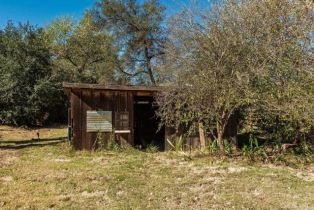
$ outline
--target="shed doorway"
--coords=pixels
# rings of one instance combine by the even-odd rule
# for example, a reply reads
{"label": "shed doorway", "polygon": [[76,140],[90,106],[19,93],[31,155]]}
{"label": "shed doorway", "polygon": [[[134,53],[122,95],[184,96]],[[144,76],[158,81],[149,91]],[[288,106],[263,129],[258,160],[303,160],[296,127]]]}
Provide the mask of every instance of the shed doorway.
{"label": "shed doorway", "polygon": [[134,99],[134,145],[138,148],[145,149],[150,146],[155,146],[159,148],[162,152],[165,148],[165,128],[158,129],[160,121],[156,116],[156,111],[158,108],[155,103],[154,97],[142,96],[135,96]]}

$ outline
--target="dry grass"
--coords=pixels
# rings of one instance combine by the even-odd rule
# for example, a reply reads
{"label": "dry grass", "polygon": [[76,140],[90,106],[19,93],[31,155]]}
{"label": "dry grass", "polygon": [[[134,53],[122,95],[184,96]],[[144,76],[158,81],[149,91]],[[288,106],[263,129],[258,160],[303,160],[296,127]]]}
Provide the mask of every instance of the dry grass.
{"label": "dry grass", "polygon": [[0,125],[0,144],[4,139],[5,141],[12,140],[16,140],[14,141],[23,140],[38,139],[37,133],[39,133],[39,137],[42,139],[48,138],[61,137],[67,136],[67,130],[64,128],[67,126],[56,126],[45,128],[20,128],[8,126]]}
{"label": "dry grass", "polygon": [[219,159],[206,156],[195,156],[190,159],[181,154],[171,153],[146,153],[131,149],[121,152],[74,152],[66,141],[60,144],[37,147],[31,146],[17,150],[0,150],[0,209],[118,209],[245,209],[249,208],[258,209],[314,209],[314,166],[310,164],[299,168],[258,164],[250,164],[242,160]]}

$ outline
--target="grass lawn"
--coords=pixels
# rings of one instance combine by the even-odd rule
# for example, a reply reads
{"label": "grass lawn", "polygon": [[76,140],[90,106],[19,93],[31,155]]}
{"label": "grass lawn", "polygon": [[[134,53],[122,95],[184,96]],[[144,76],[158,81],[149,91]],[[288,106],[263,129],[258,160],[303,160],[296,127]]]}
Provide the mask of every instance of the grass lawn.
{"label": "grass lawn", "polygon": [[[10,127],[0,126],[0,155],[0,209],[142,209],[273,209],[314,209],[314,164],[301,165],[297,167],[277,166],[269,164],[254,163],[238,158],[234,160],[228,159],[224,160],[206,155],[194,155],[191,159],[182,154],[170,152],[164,153],[147,153],[132,149],[123,151],[91,152],[73,151],[69,143],[53,140],[66,135],[66,128],[52,128],[36,130],[14,129]],[[48,141],[31,143],[26,141],[37,137],[38,131],[41,138],[51,139]],[[22,141],[23,147],[17,147],[18,141]],[[13,141],[12,145],[8,140]]]}

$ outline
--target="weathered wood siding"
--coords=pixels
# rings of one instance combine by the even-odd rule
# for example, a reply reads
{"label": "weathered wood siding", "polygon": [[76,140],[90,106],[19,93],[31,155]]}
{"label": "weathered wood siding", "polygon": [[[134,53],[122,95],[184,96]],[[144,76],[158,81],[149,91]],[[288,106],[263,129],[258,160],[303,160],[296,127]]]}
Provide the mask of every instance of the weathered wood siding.
{"label": "weathered wood siding", "polygon": [[134,110],[133,100],[134,96],[152,96],[156,93],[153,91],[139,91],[117,90],[104,90],[78,88],[70,89],[69,97],[70,99],[71,120],[72,124],[73,135],[71,140],[75,149],[82,150],[82,149],[89,150],[93,149],[98,132],[87,132],[87,117],[86,115],[87,111],[91,110],[95,111],[99,110],[108,111],[112,111],[112,122],[113,130],[115,127],[115,112],[128,112],[129,120],[129,127],[130,133],[114,134],[107,132],[102,132],[101,137],[104,141],[109,140],[112,135],[115,135],[115,139],[120,142],[118,143],[125,144],[134,145],[134,121],[133,123],[134,115]]}

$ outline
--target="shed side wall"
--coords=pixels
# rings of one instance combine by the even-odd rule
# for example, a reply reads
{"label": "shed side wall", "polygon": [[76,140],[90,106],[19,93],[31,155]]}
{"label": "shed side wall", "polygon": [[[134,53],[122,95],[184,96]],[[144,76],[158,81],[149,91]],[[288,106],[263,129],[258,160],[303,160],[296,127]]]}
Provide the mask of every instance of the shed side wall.
{"label": "shed side wall", "polygon": [[[87,118],[86,114],[88,110],[97,110],[112,111],[112,123],[114,129],[115,119],[115,112],[129,112],[129,124],[130,134],[116,134],[115,138],[121,143],[125,143],[133,145],[133,94],[137,92],[127,91],[97,90],[90,89],[75,89],[71,91],[71,114],[73,121],[73,145],[76,149],[83,150],[81,149],[91,150],[95,145],[95,141],[97,137],[97,132],[86,132],[87,122]],[[109,140],[112,135],[111,133],[102,133],[101,136],[104,140]]]}

